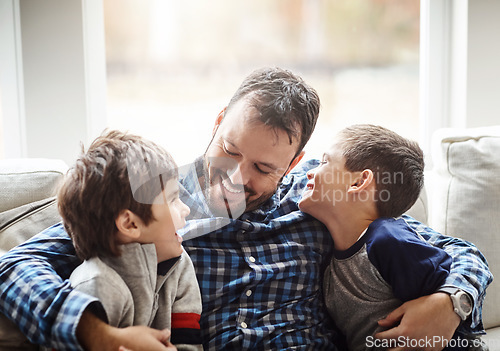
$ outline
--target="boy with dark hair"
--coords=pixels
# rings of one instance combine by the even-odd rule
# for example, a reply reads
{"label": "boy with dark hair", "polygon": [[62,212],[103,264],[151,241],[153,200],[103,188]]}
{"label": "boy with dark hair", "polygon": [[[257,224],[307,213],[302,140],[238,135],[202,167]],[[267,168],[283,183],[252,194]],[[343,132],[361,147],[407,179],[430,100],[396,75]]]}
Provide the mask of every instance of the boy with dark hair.
{"label": "boy with dark hair", "polygon": [[112,326],[121,327],[144,325],[159,329],[171,328],[171,342],[180,349],[201,350],[199,323],[201,308],[201,298],[192,262],[181,246],[182,238],[175,232],[184,226],[189,209],[179,198],[177,166],[171,156],[159,146],[140,137],[115,131],[110,131],[93,142],[86,153],[82,153],[68,173],[58,193],[58,205],[65,228],[71,237],[78,257],[85,261],[71,273],[70,284],[76,289],[98,298],[105,310],[97,313]]}
{"label": "boy with dark hair", "polygon": [[397,340],[400,344],[382,344],[374,335],[383,330],[377,323],[404,302],[435,292],[442,285],[450,270],[451,259],[445,251],[427,244],[400,216],[414,204],[422,190],[424,165],[423,153],[417,143],[408,140],[385,128],[371,125],[355,125],[342,130],[339,134],[334,145],[325,153],[319,167],[307,173],[309,181],[299,204],[301,210],[315,217],[326,225],[334,241],[333,257],[324,275],[324,294],[328,311],[346,336],[350,350],[356,350],[401,347],[408,348],[404,340]]}

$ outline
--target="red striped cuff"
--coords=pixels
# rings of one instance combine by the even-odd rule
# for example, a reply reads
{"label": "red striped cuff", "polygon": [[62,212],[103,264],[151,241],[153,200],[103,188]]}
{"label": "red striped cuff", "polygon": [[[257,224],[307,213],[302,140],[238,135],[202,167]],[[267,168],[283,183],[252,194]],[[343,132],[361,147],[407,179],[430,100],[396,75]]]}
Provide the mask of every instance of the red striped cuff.
{"label": "red striped cuff", "polygon": [[174,329],[185,328],[196,329],[200,329],[199,320],[200,322],[200,314],[192,313],[172,313],[171,318],[171,328]]}

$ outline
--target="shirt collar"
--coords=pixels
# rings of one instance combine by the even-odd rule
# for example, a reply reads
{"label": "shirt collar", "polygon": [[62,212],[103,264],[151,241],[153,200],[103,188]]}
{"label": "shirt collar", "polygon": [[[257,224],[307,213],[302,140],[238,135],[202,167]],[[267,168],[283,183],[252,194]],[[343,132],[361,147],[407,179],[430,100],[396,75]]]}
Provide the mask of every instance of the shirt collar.
{"label": "shirt collar", "polygon": [[[214,216],[210,210],[200,183],[200,179],[205,175],[205,166],[204,157],[200,156],[193,163],[179,168],[179,175],[181,186],[181,197],[183,201],[191,209],[187,224],[184,228],[178,231],[185,241],[214,231],[223,227],[232,222],[229,218],[218,217]],[[244,213],[239,219],[253,219],[264,218],[277,209],[280,205],[280,199],[281,189],[279,188],[269,199],[256,210]]]}

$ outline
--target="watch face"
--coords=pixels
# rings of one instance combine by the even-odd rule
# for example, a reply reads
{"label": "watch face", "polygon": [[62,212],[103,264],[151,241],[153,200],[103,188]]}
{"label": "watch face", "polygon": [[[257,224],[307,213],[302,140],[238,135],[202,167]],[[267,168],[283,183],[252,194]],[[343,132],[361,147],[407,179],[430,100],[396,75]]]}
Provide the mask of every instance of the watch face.
{"label": "watch face", "polygon": [[471,304],[469,296],[465,293],[462,293],[460,297],[460,306],[462,310],[463,311],[467,314],[471,312]]}

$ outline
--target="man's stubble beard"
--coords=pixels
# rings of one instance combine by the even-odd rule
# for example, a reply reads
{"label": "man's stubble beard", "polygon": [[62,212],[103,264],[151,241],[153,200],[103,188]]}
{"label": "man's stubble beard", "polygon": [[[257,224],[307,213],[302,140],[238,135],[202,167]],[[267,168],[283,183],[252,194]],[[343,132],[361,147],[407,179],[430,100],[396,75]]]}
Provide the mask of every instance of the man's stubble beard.
{"label": "man's stubble beard", "polygon": [[226,191],[220,181],[214,182],[214,179],[219,177],[224,171],[218,169],[214,171],[214,174],[210,177],[209,167],[206,158],[203,159],[205,163],[203,168],[204,184],[203,192],[209,207],[213,215],[220,217],[225,217],[235,219],[242,215],[243,213],[252,211],[257,209],[273,195],[276,191],[276,189],[270,192],[265,193],[255,199],[249,201],[249,199],[255,192],[248,187],[244,186],[244,194],[245,204],[244,210],[242,204],[239,204],[230,206],[226,198],[222,199],[216,199],[212,197],[211,190],[215,187],[219,187],[222,194]]}

